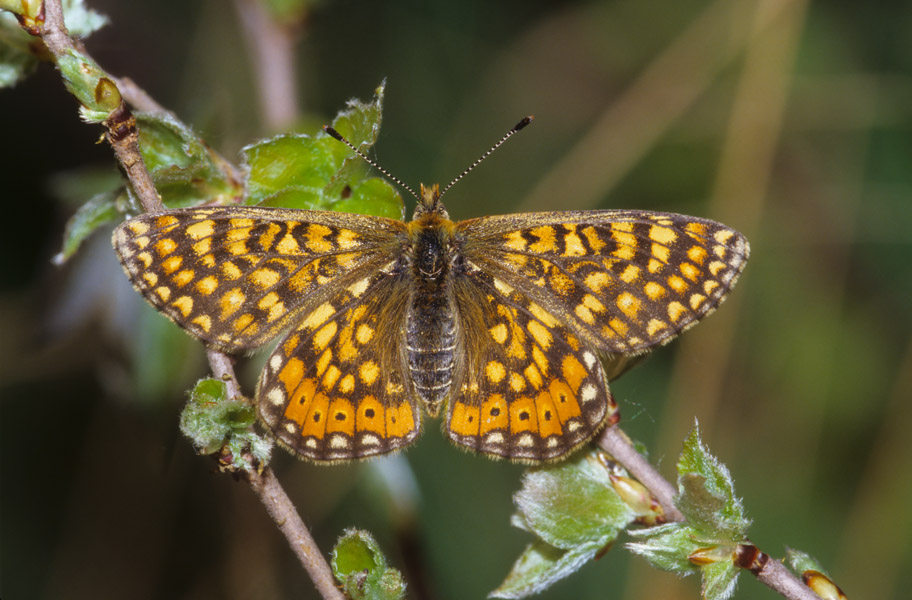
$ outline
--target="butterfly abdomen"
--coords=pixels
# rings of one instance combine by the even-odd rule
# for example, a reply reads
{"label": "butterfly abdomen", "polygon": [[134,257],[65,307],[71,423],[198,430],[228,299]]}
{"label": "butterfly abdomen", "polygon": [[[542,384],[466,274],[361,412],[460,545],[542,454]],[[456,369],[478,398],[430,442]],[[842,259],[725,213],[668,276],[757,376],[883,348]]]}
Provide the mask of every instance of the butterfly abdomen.
{"label": "butterfly abdomen", "polygon": [[406,348],[411,379],[416,393],[431,416],[436,416],[453,385],[457,340],[457,321],[454,306],[449,240],[445,229],[431,224],[413,228],[411,239],[410,264],[414,283],[410,296],[406,322]]}

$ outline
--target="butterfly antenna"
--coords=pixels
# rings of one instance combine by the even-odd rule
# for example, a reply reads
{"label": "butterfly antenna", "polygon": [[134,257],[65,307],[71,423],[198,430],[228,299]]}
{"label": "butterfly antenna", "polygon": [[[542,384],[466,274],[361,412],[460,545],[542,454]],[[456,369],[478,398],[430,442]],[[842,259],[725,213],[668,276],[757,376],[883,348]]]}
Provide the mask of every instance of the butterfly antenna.
{"label": "butterfly antenna", "polygon": [[327,134],[346,145],[356,153],[361,158],[366,162],[378,170],[386,177],[410,193],[414,197],[420,201],[419,196],[415,193],[413,189],[398,178],[394,176],[367,156],[332,127],[324,124],[323,129]]}
{"label": "butterfly antenna", "polygon": [[439,195],[441,197],[455,184],[481,163],[485,159],[496,150],[512,136],[519,131],[531,123],[534,119],[534,115],[529,115],[519,122],[505,134],[502,138],[458,176],[447,185]]}

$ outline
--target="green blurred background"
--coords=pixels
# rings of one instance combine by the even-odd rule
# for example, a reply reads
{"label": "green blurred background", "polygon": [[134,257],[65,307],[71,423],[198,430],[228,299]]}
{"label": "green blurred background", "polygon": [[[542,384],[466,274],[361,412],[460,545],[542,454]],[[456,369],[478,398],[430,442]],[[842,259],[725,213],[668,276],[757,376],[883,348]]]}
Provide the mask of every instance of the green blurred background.
{"label": "green blurred background", "polygon": [[[372,155],[407,183],[449,181],[526,113],[537,120],[446,196],[453,218],[533,209],[630,208],[673,211],[719,219],[749,236],[753,255],[734,294],[716,314],[613,384],[628,433],[647,444],[658,467],[670,477],[684,436],[698,418],[708,447],[729,466],[753,522],[751,539],[773,556],[792,546],[817,556],[851,598],[909,598],[912,579],[912,446],[906,440],[912,420],[912,3],[784,0],[622,0],[609,2],[325,1],[309,9],[296,46],[299,131],[314,131],[354,96],[367,100],[383,78],[388,80],[383,131]],[[0,238],[0,595],[4,598],[314,598],[313,587],[248,487],[216,472],[213,460],[196,456],[176,427],[186,388],[206,372],[203,349],[145,306],[120,271],[105,234],[96,235],[63,269],[52,266],[66,220],[76,208],[71,174],[87,169],[114,173],[110,148],[96,143],[101,128],[83,125],[57,74],[45,64],[31,79],[0,94],[4,231]],[[437,422],[428,422],[419,444],[402,455],[362,465],[316,468],[277,450],[274,467],[325,552],[346,526],[364,527],[375,534],[395,567],[404,568],[414,598],[482,598],[499,584],[530,537],[507,523],[523,468],[466,455],[445,443]],[[132,78],[228,157],[276,127],[263,116],[235,2],[90,2],[113,22],[86,43],[91,54],[111,73]],[[691,599],[699,597],[699,582],[656,572],[618,546],[541,598]],[[745,573],[736,596],[744,599],[777,597]],[[257,377],[256,358],[239,367],[249,391]]]}

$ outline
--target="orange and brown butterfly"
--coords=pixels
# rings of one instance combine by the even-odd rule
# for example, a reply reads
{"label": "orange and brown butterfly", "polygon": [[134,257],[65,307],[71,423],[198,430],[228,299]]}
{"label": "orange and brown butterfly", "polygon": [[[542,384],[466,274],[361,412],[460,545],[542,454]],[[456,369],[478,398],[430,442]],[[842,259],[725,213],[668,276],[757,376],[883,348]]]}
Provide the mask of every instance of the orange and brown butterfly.
{"label": "orange and brown butterfly", "polygon": [[[266,362],[255,393],[259,417],[281,443],[302,458],[320,462],[344,461],[384,454],[411,444],[420,433],[423,411],[433,417],[444,412],[443,430],[453,442],[475,452],[529,463],[558,459],[591,439],[616,411],[601,358],[641,354],[668,341],[715,309],[730,291],[748,258],[749,244],[740,233],[715,221],[667,213],[627,210],[548,212],[484,217],[455,222],[449,218],[437,186],[423,187],[411,222],[357,214],[258,207],[202,207],[143,214],[117,227],[112,240],[127,274],[140,293],[161,312],[209,346],[228,352],[255,348],[288,331]],[[527,117],[500,141],[529,123]]]}

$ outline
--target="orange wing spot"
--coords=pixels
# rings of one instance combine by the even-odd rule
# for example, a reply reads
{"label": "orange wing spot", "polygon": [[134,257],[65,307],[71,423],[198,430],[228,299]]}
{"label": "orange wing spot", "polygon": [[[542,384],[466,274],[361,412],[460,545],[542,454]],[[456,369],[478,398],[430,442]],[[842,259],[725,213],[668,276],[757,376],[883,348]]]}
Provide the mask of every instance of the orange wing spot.
{"label": "orange wing spot", "polygon": [[317,351],[321,351],[326,348],[335,336],[338,330],[338,327],[335,321],[331,321],[313,335],[313,342],[314,346]]}
{"label": "orange wing spot", "polygon": [[333,247],[332,243],[324,238],[331,234],[332,230],[325,226],[317,224],[310,224],[306,234],[307,240],[306,244],[309,249],[315,253],[325,253],[331,251]]}
{"label": "orange wing spot", "polygon": [[709,265],[709,270],[713,277],[717,276],[719,272],[723,270],[727,267],[726,263],[719,261],[712,261]]}
{"label": "orange wing spot", "polygon": [[677,234],[672,229],[658,225],[654,225],[650,228],[649,237],[654,241],[667,246],[674,242],[677,238]]}
{"label": "orange wing spot", "polygon": [[618,309],[622,311],[626,316],[632,320],[636,320],[638,314],[641,308],[641,301],[634,295],[628,292],[624,292],[618,296],[616,303]]}
{"label": "orange wing spot", "polygon": [[717,281],[713,280],[706,280],[704,283],[704,291],[707,295],[711,295],[720,285]]}
{"label": "orange wing spot", "polygon": [[157,285],[158,281],[158,276],[154,273],[148,272],[143,274],[143,279],[149,287],[153,287]]}
{"label": "orange wing spot", "polygon": [[655,319],[651,319],[647,325],[647,332],[650,337],[655,337],[656,334],[665,329],[667,329],[667,324],[661,320]]}
{"label": "orange wing spot", "polygon": [[504,247],[508,248],[508,249],[521,252],[527,249],[527,243],[521,232],[517,231],[507,233],[503,236],[504,240]]}
{"label": "orange wing spot", "polygon": [[214,221],[210,220],[204,220],[193,224],[187,227],[185,231],[188,236],[193,239],[198,240],[212,236],[214,232]]}
{"label": "orange wing spot", "polygon": [[632,283],[637,280],[640,276],[641,270],[638,266],[630,264],[626,267],[624,271],[620,274],[620,279],[627,283]]}
{"label": "orange wing spot", "polygon": [[242,273],[240,269],[233,262],[229,261],[225,261],[221,266],[222,273],[226,278],[231,280],[235,280],[241,277]]}
{"label": "orange wing spot", "polygon": [[705,237],[707,232],[707,228],[705,224],[697,222],[690,222],[685,225],[685,229],[689,232],[697,236],[701,237]]}
{"label": "orange wing spot", "polygon": [[664,263],[668,263],[670,256],[670,247],[662,245],[657,243],[653,243],[650,249],[651,255],[658,260]]}
{"label": "orange wing spot", "polygon": [[271,307],[275,305],[279,300],[279,295],[275,292],[269,292],[258,301],[257,306],[262,310],[267,310]]}
{"label": "orange wing spot", "polygon": [[142,221],[137,220],[129,223],[128,227],[134,234],[138,235],[142,235],[146,233],[150,228],[148,224]]}
{"label": "orange wing spot", "polygon": [[526,347],[526,343],[527,339],[523,331],[519,328],[513,327],[513,334],[511,342],[507,352],[508,356],[512,358],[516,358],[520,360],[525,360],[527,356]]}
{"label": "orange wing spot", "polygon": [[565,380],[572,390],[574,394],[578,393],[582,381],[587,377],[588,373],[583,364],[578,361],[575,356],[567,354],[562,361],[562,373]]}
{"label": "orange wing spot", "polygon": [[156,287],[155,292],[163,302],[167,302],[170,298],[171,294],[171,289],[165,286],[161,286],[157,288]]}
{"label": "orange wing spot", "polygon": [[657,301],[665,295],[666,291],[664,287],[657,283],[650,281],[644,287],[644,292],[650,300]]}
{"label": "orange wing spot", "polygon": [[276,235],[281,231],[281,227],[276,223],[269,223],[266,230],[259,237],[257,241],[263,251],[269,251],[274,243]]}
{"label": "orange wing spot", "polygon": [[[302,381],[298,378],[293,381],[289,380],[283,381],[285,389],[295,391],[289,396],[288,404],[285,408],[285,418],[295,422],[299,425],[306,425],[304,421],[307,417],[308,413],[313,412],[314,407],[313,404],[317,399],[315,393],[317,389],[317,382],[312,379],[306,379]],[[321,394],[323,403],[323,412],[326,413],[326,408],[325,403],[327,399],[325,394]],[[322,437],[322,432],[324,425],[320,422],[320,434]],[[283,375],[286,370],[282,369]]]}
{"label": "orange wing spot", "polygon": [[598,254],[607,244],[603,241],[594,227],[588,226],[583,229],[582,232],[594,253]]}
{"label": "orange wing spot", "polygon": [[160,215],[156,220],[156,228],[163,229],[171,227],[179,223],[178,219],[172,215]]}
{"label": "orange wing spot", "polygon": [[374,335],[374,329],[367,324],[361,323],[363,324],[359,324],[355,336],[355,338],[359,344],[363,345],[369,343]]}
{"label": "orange wing spot", "polygon": [[550,347],[553,341],[553,337],[550,330],[537,321],[530,321],[527,326],[527,330],[535,340],[537,344],[546,350]]}
{"label": "orange wing spot", "polygon": [[152,255],[148,252],[142,252],[136,255],[137,259],[143,263],[144,268],[149,268],[153,261]]}
{"label": "orange wing spot", "polygon": [[549,386],[550,395],[557,412],[560,422],[564,423],[571,419],[580,415],[581,411],[578,401],[576,397],[570,388],[565,382],[558,380],[553,380]]}
{"label": "orange wing spot", "polygon": [[583,283],[595,293],[600,293],[605,288],[611,285],[612,281],[611,277],[606,273],[601,271],[597,271],[586,276]]}
{"label": "orange wing spot", "polygon": [[254,319],[253,315],[249,313],[245,313],[237,318],[234,322],[233,325],[235,332],[240,333],[244,331],[249,326],[253,323]]}
{"label": "orange wing spot", "polygon": [[344,327],[339,335],[337,346],[340,361],[347,362],[354,360],[357,356],[358,350],[353,342],[352,331],[352,326]]}
{"label": "orange wing spot", "polygon": [[501,362],[494,360],[488,362],[485,368],[485,372],[488,379],[491,383],[496,384],[500,383],[506,377],[506,370],[504,366]]}
{"label": "orange wing spot", "polygon": [[180,310],[182,315],[186,318],[192,312],[193,306],[193,299],[188,296],[181,296],[172,302],[171,304]]}
{"label": "orange wing spot", "polygon": [[222,310],[221,319],[224,320],[236,312],[241,306],[245,300],[246,297],[240,288],[233,288],[222,296],[219,302]]}
{"label": "orange wing spot", "polygon": [[258,268],[248,275],[248,280],[262,289],[265,289],[273,286],[280,281],[280,275],[277,271],[267,268]]}
{"label": "orange wing spot", "polygon": [[486,400],[482,404],[480,411],[480,419],[481,421],[480,434],[484,435],[490,431],[496,429],[507,429],[509,425],[509,415],[507,402],[502,394],[493,394]]}
{"label": "orange wing spot", "polygon": [[169,275],[175,271],[180,267],[182,263],[183,257],[179,255],[175,255],[170,257],[162,262],[162,270],[164,274]]}
{"label": "orange wing spot", "polygon": [[628,232],[628,233],[633,231],[634,223],[629,221],[622,222],[618,222],[611,224],[612,233],[615,232]]}
{"label": "orange wing spot", "polygon": [[176,284],[178,287],[182,287],[192,281],[195,276],[195,271],[188,269],[184,269],[172,277],[172,282]]}
{"label": "orange wing spot", "polygon": [[[302,382],[303,374],[304,376],[303,362],[296,358],[291,358],[285,364],[278,375],[278,379],[282,382],[287,394],[292,400],[291,404],[295,404],[295,400],[306,394],[305,400],[312,397],[316,382],[312,379],[308,379]],[[310,391],[307,391],[309,385]]]}
{"label": "orange wing spot", "polygon": [[[225,242],[236,242],[249,240],[252,227],[248,226],[246,227],[229,229],[225,234]],[[238,218],[231,221],[240,221]]]}
{"label": "orange wing spot", "polygon": [[332,390],[341,375],[341,371],[334,365],[330,365],[326,371],[322,381],[322,388],[328,391]]}
{"label": "orange wing spot", "polygon": [[668,315],[672,322],[676,323],[683,315],[687,313],[687,310],[685,306],[679,302],[675,301],[669,303],[667,307],[667,311]]}
{"label": "orange wing spot", "polygon": [[508,253],[504,255],[506,261],[514,265],[518,268],[526,267],[529,262],[529,257],[523,254]]}
{"label": "orange wing spot", "polygon": [[529,233],[539,239],[528,247],[533,252],[538,253],[557,252],[555,229],[550,226],[541,226],[529,230]]}
{"label": "orange wing spot", "polygon": [[590,294],[586,294],[583,298],[582,304],[594,312],[599,313],[605,312],[606,308],[596,297]]}
{"label": "orange wing spot", "polygon": [[354,231],[346,229],[342,229],[336,234],[335,242],[338,248],[345,250],[355,248],[360,245],[360,236]]}
{"label": "orange wing spot", "polygon": [[319,358],[316,364],[317,370],[317,375],[320,376],[324,373],[329,364],[332,359],[333,354],[331,349],[326,349],[323,353]]}
{"label": "orange wing spot", "polygon": [[543,438],[553,435],[561,435],[563,432],[557,409],[549,391],[542,391],[536,400],[537,413],[539,433]]}
{"label": "orange wing spot", "polygon": [[475,436],[479,435],[480,427],[480,410],[478,406],[471,406],[461,402],[455,402],[449,425],[449,430],[459,435],[470,436]]}
{"label": "orange wing spot", "polygon": [[687,262],[683,262],[679,267],[680,272],[688,279],[694,282],[698,280],[700,276],[700,269],[691,263]]}
{"label": "orange wing spot", "polygon": [[531,303],[528,308],[529,312],[539,320],[547,327],[554,328],[558,323],[556,318],[536,303]]}
{"label": "orange wing spot", "polygon": [[629,330],[628,324],[624,322],[617,318],[614,318],[609,321],[608,326],[615,334],[621,337],[626,337]]}
{"label": "orange wing spot", "polygon": [[386,414],[386,425],[387,437],[404,437],[416,429],[411,405],[407,402],[402,402],[398,406],[387,409]]}
{"label": "orange wing spot", "polygon": [[293,255],[300,254],[300,248],[298,243],[294,237],[290,233],[286,233],[275,247],[276,251],[281,254]]}
{"label": "orange wing spot", "polygon": [[733,237],[734,233],[729,230],[720,230],[714,233],[713,237],[718,243],[723,244],[727,244],[729,240]]}
{"label": "orange wing spot", "polygon": [[631,246],[625,245],[620,245],[612,252],[612,256],[616,257],[622,260],[631,260],[635,258],[636,254],[636,248]]}
{"label": "orange wing spot", "polygon": [[534,364],[530,364],[523,372],[525,376],[527,381],[533,388],[538,389],[542,386],[543,381],[540,372]]}
{"label": "orange wing spot", "polygon": [[514,371],[511,371],[510,376],[510,389],[517,393],[521,392],[525,389],[526,385],[526,381],[524,377],[520,374]]}
{"label": "orange wing spot", "polygon": [[250,228],[254,226],[254,220],[247,218],[231,218],[229,221],[229,226],[233,229],[237,229]]}
{"label": "orange wing spot", "polygon": [[163,257],[173,252],[177,247],[177,243],[173,239],[169,238],[164,238],[155,243],[155,249],[160,257]]}
{"label": "orange wing spot", "polygon": [[283,350],[286,356],[290,356],[294,352],[298,346],[300,341],[300,338],[298,334],[291,334],[283,344]]}
{"label": "orange wing spot", "polygon": [[359,375],[363,383],[368,386],[372,385],[376,380],[379,375],[380,369],[376,362],[369,360],[361,364],[359,368]]}
{"label": "orange wing spot", "polygon": [[355,380],[353,375],[348,374],[343,377],[339,383],[339,391],[344,394],[349,395],[354,390]]}
{"label": "orange wing spot", "polygon": [[585,256],[588,252],[579,236],[576,232],[576,226],[571,224],[567,224],[563,226],[570,231],[564,235],[564,244],[565,246],[563,256]]}
{"label": "orange wing spot", "polygon": [[228,252],[236,256],[246,255],[250,253],[244,240],[241,240],[226,244],[225,248]]}
{"label": "orange wing spot", "polygon": [[549,375],[549,363],[547,358],[542,350],[538,346],[534,346],[532,352],[533,359],[541,373],[546,377]]}
{"label": "orange wing spot", "polygon": [[697,311],[702,303],[706,300],[706,296],[696,293],[690,296],[689,302],[692,310]]}
{"label": "orange wing spot", "polygon": [[192,320],[191,323],[198,326],[204,333],[209,333],[211,329],[211,318],[207,315],[200,315]]}
{"label": "orange wing spot", "polygon": [[208,268],[212,268],[216,266],[216,262],[214,256],[211,254],[207,254],[201,257],[200,257],[198,262],[204,266]]}
{"label": "orange wing spot", "polygon": [[196,288],[199,293],[203,295],[209,295],[217,289],[218,285],[218,281],[216,277],[211,275],[204,278],[197,282]]}
{"label": "orange wing spot", "polygon": [[350,436],[354,436],[355,426],[355,414],[353,406],[351,402],[343,398],[335,398],[330,402],[327,418],[327,433],[333,433],[340,432]]}
{"label": "orange wing spot", "polygon": [[648,271],[652,274],[659,273],[664,267],[666,264],[654,258],[650,258],[647,267]]}
{"label": "orange wing spot", "polygon": [[535,403],[531,398],[525,397],[521,397],[509,403],[510,425],[510,433],[513,434],[529,431],[538,431],[537,415]]}
{"label": "orange wing spot", "polygon": [[367,395],[358,402],[355,428],[357,432],[371,432],[381,437],[385,437],[385,421],[384,417],[386,412],[380,402],[373,395]]}
{"label": "orange wing spot", "polygon": [[330,416],[329,399],[326,394],[320,392],[313,395],[310,401],[304,403],[304,407],[308,408],[306,416],[302,423],[301,436],[311,436],[321,439],[326,435]]}
{"label": "orange wing spot", "polygon": [[672,275],[667,278],[668,285],[677,293],[682,294],[686,292],[689,286],[685,280],[680,277],[676,275]]}
{"label": "orange wing spot", "polygon": [[570,333],[566,333],[565,339],[570,346],[572,350],[577,351],[579,350],[579,341],[577,337]]}
{"label": "orange wing spot", "polygon": [[321,305],[308,315],[306,319],[303,321],[302,326],[308,329],[315,329],[327,321],[335,312],[335,310],[333,306],[327,302]]}
{"label": "orange wing spot", "polygon": [[692,246],[687,252],[688,258],[693,262],[701,266],[708,255],[707,250],[700,246]]}

